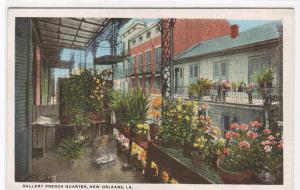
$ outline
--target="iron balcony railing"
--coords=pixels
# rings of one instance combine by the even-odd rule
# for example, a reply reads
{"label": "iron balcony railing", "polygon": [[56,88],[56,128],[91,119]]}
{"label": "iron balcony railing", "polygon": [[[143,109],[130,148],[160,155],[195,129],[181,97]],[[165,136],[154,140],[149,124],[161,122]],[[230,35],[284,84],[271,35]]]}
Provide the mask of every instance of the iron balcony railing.
{"label": "iron balcony railing", "polygon": [[[187,85],[180,85],[176,86],[175,84],[175,94],[176,96],[180,96],[191,99],[191,98],[195,99],[199,99],[207,101],[220,102],[234,103],[243,104],[247,104],[262,105],[263,103],[263,99],[256,89],[250,95],[253,98],[250,98],[248,93],[244,91],[243,92],[239,92],[230,90],[225,92],[218,92],[218,90],[214,89],[209,90],[201,97],[197,97],[197,95],[193,95],[189,94]],[[270,93],[275,97],[279,97],[279,89],[276,87],[274,87],[270,89]]]}

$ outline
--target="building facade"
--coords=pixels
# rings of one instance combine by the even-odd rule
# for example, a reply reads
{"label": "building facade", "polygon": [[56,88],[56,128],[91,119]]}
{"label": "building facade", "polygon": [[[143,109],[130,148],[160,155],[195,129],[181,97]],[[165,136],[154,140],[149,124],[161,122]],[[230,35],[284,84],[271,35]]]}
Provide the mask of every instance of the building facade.
{"label": "building facade", "polygon": [[[161,46],[161,37],[160,26],[158,22],[154,22],[154,23],[146,27],[135,35],[128,39],[129,55],[125,67],[128,84],[131,87],[137,84],[151,93],[160,93],[160,78]],[[230,24],[225,20],[210,20],[188,19],[177,19],[174,28],[174,55],[175,55],[196,43],[207,40],[226,35],[230,33]],[[131,30],[131,27],[126,30]]]}
{"label": "building facade", "polygon": [[[255,82],[255,75],[260,72],[265,68],[271,68],[274,73],[273,87],[278,87],[278,82],[280,78],[279,73],[280,66],[283,62],[280,58],[279,45],[279,33],[277,29],[281,22],[273,22],[238,33],[238,26],[232,27],[231,35],[224,36],[198,43],[175,56],[174,76],[175,80],[175,95],[188,97],[188,86],[193,83],[198,79],[202,77],[217,81],[223,80],[236,81],[243,81],[247,83]],[[264,117],[262,99],[254,92],[254,97],[255,100],[253,104],[249,104],[247,92],[237,92],[231,91],[227,93],[226,102],[218,102],[214,101],[209,98],[201,101],[210,105],[209,115],[211,115],[214,124],[227,131],[231,122],[247,123],[252,120],[256,119],[260,120]]]}

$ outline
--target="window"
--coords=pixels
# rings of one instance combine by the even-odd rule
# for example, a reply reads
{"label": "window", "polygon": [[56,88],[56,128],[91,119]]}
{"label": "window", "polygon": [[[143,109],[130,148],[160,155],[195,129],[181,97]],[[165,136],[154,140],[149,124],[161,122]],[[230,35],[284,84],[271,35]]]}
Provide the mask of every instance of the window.
{"label": "window", "polygon": [[151,50],[150,50],[146,52],[146,61],[145,59],[146,63],[145,61],[146,67],[146,72],[150,72],[151,68],[150,70],[151,62]]}
{"label": "window", "polygon": [[141,52],[138,56],[138,71],[141,72],[142,72],[143,59],[143,55]]}
{"label": "window", "polygon": [[150,38],[151,34],[151,32],[147,32],[146,37],[149,38]]}
{"label": "window", "polygon": [[213,72],[214,80],[227,80],[228,78],[228,62],[226,61],[221,61],[219,62],[215,62],[213,66]]}
{"label": "window", "polygon": [[143,40],[143,36],[140,36],[139,39],[139,41],[142,41]]}
{"label": "window", "polygon": [[161,56],[161,47],[157,47],[156,49],[155,47],[155,69],[156,71],[160,71]]}
{"label": "window", "polygon": [[190,68],[190,82],[195,82],[197,80],[199,71],[199,66],[197,65],[191,65]]}
{"label": "window", "polygon": [[131,75],[129,74],[134,74],[135,72],[135,60],[136,58],[134,57],[130,57],[129,61],[128,74]]}
{"label": "window", "polygon": [[133,40],[132,41],[132,45],[135,45],[136,41],[135,39]]}
{"label": "window", "polygon": [[248,81],[251,82],[255,82],[255,78],[256,74],[262,71],[263,69],[268,68],[271,66],[271,57],[269,56],[253,56],[248,58],[248,66],[249,70],[248,75]]}

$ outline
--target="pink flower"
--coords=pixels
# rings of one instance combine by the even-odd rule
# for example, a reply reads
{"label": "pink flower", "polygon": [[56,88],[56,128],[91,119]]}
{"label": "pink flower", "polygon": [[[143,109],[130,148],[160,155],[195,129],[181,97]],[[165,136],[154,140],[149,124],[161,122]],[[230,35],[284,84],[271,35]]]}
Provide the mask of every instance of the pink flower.
{"label": "pink flower", "polygon": [[233,129],[234,129],[238,128],[238,124],[236,123],[232,123],[230,126],[231,131]]}
{"label": "pink flower", "polygon": [[253,139],[257,138],[258,136],[258,134],[250,130],[247,132],[247,136]]}
{"label": "pink flower", "polygon": [[257,121],[251,121],[250,124],[252,127],[259,128],[261,127],[261,123],[260,123]]}
{"label": "pink flower", "polygon": [[270,135],[266,138],[269,140],[274,140],[276,138],[274,137],[271,135]]}
{"label": "pink flower", "polygon": [[270,134],[272,131],[271,130],[266,128],[266,129],[263,130],[263,133],[266,134]]}
{"label": "pink flower", "polygon": [[244,131],[247,130],[248,130],[248,126],[245,124],[241,124],[239,128],[239,129]]}
{"label": "pink flower", "polygon": [[260,143],[265,146],[266,145],[271,145],[275,143],[274,141],[270,141],[266,140],[268,141],[264,141]]}
{"label": "pink flower", "polygon": [[234,137],[236,138],[240,136],[240,134],[236,132],[234,132],[233,134],[233,138]]}
{"label": "pink flower", "polygon": [[265,152],[271,152],[272,148],[271,146],[265,146],[264,148]]}
{"label": "pink flower", "polygon": [[239,144],[240,148],[250,148],[250,146],[249,142],[245,141],[240,141]]}

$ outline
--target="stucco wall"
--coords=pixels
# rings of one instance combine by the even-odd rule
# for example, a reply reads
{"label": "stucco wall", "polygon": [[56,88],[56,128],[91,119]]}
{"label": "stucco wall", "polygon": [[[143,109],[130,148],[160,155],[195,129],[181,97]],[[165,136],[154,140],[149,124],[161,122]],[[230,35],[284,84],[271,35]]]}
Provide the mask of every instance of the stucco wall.
{"label": "stucco wall", "polygon": [[249,57],[253,56],[266,55],[270,55],[272,67],[274,72],[276,73],[274,83],[277,83],[278,75],[278,54],[276,54],[276,45],[278,45],[274,43],[272,44],[268,44],[263,46],[247,48],[229,52],[221,54],[214,54],[201,57],[185,61],[176,61],[175,68],[179,67],[184,69],[184,82],[183,80],[184,91],[183,95],[188,95],[187,87],[189,84],[190,73],[189,72],[189,67],[192,65],[200,65],[199,73],[199,77],[204,77],[213,80],[213,66],[215,62],[222,61],[228,61],[228,80],[233,81],[242,80],[248,83],[248,68],[249,66],[248,61]]}

